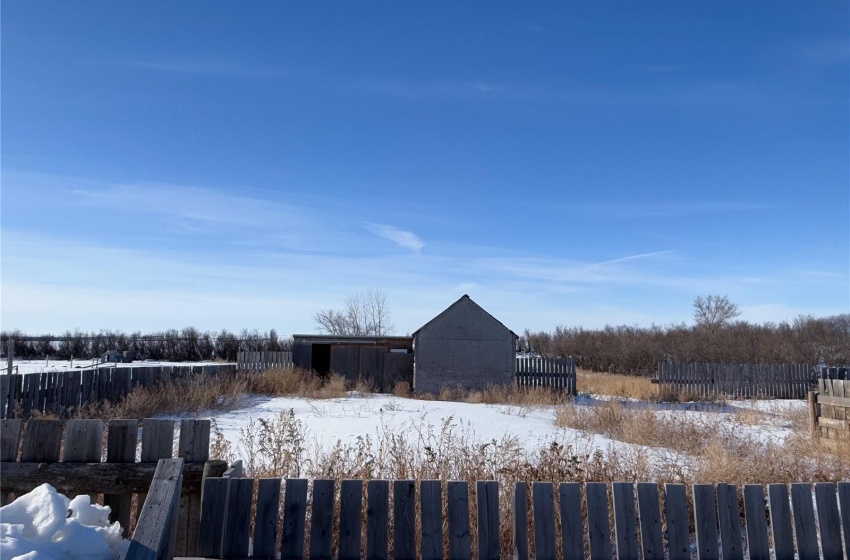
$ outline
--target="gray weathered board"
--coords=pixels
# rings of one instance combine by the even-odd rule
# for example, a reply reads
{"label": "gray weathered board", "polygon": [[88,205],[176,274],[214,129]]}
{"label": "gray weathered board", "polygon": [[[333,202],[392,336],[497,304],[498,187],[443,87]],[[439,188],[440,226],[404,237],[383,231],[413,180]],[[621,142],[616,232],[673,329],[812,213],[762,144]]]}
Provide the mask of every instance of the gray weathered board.
{"label": "gray weathered board", "polygon": [[35,413],[42,413],[62,415],[72,410],[103,401],[117,402],[127,396],[134,388],[147,386],[167,380],[184,378],[194,375],[214,376],[235,373],[237,367],[233,364],[201,364],[185,366],[163,366],[103,367],[88,369],[22,374],[0,375],[0,418],[11,418],[19,415],[27,418]]}
{"label": "gray weathered board", "polygon": [[677,363],[663,362],[658,365],[657,379],[662,390],[675,391],[706,398],[722,396],[736,398],[776,398],[805,399],[814,381],[815,370],[812,366],[804,364],[732,364],[710,363]]}
{"label": "gray weathered board", "polygon": [[539,388],[550,389],[572,395],[576,394],[576,374],[575,363],[573,357],[559,358],[527,357],[516,357],[515,364],[515,376],[517,386],[523,388]]}
{"label": "gray weathered board", "polygon": [[850,440],[850,380],[844,379],[829,379],[819,378],[817,382],[817,393],[815,397],[813,426],[817,435],[823,438],[845,440]]}
{"label": "gray weathered board", "polygon": [[[656,483],[533,483],[517,482],[507,503],[512,504],[513,519],[501,518],[499,484],[493,481],[477,481],[473,499],[467,481],[415,481],[347,480],[335,486],[334,481],[287,479],[285,485],[282,535],[262,527],[268,518],[267,506],[256,505],[254,558],[303,558],[352,560],[356,558],[409,560],[418,557],[429,560],[459,559],[495,560],[501,558],[556,560],[577,558],[662,560],[691,559],[691,539],[696,539],[696,556],[701,559],[743,560],[747,548],[753,560],[770,558],[771,533],[775,558],[818,558],[843,560],[841,529],[849,530],[850,504],[850,482],[768,486],[767,503],[763,486],[748,485],[743,489],[744,510],[739,510],[740,490],[731,484],[697,484],[690,489],[694,499],[689,505],[685,485],[667,484],[663,492]],[[203,513],[216,512],[214,527],[245,526],[253,508],[249,501],[231,499],[225,511],[213,504],[228,492],[205,493]],[[226,531],[203,532],[210,540],[202,548],[207,557],[241,558],[245,547],[228,554],[225,546]],[[238,479],[206,479],[210,488],[219,483],[231,489],[245,483]],[[309,552],[305,550],[305,515],[312,510]],[[507,523],[513,539],[503,538]],[[390,529],[393,537],[391,550],[387,549]],[[502,549],[505,542],[512,542],[512,549]],[[469,531],[477,526],[476,539]]]}

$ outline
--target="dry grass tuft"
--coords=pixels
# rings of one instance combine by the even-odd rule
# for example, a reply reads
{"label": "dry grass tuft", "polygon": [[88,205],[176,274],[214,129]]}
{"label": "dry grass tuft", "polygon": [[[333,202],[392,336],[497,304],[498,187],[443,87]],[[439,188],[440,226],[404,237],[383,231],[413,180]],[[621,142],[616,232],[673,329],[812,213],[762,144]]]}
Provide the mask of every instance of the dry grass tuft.
{"label": "dry grass tuft", "polygon": [[650,378],[608,373],[598,373],[580,369],[577,372],[577,387],[583,393],[614,396],[628,399],[647,400],[656,400],[658,393],[657,385],[652,384]]}
{"label": "dry grass tuft", "polygon": [[404,381],[396,383],[393,389],[393,395],[403,398],[410,398],[412,392],[411,387],[409,383]]}

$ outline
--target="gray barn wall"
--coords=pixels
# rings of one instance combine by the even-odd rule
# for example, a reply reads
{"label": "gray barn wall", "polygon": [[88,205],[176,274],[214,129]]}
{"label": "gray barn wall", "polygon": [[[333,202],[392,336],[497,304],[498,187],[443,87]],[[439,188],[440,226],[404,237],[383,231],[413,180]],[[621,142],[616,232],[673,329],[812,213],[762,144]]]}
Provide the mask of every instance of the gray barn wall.
{"label": "gray barn wall", "polygon": [[460,387],[471,390],[482,389],[492,385],[513,383],[515,364],[515,339],[512,332],[468,298],[464,297],[446,311],[419,330],[415,336],[415,353],[414,386],[417,392],[438,393],[445,386]]}

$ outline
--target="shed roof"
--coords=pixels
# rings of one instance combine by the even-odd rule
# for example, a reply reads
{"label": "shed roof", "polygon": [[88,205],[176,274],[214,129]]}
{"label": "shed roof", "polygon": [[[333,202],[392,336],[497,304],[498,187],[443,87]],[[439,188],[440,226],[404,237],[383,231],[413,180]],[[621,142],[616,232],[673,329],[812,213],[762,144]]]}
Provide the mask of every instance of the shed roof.
{"label": "shed roof", "polygon": [[515,338],[519,338],[517,334],[507,327],[500,321],[473,300],[466,294],[464,295],[440,313],[423,325],[413,333],[414,337],[422,330],[466,299],[476,306],[484,313],[492,318],[510,332]]}
{"label": "shed roof", "polygon": [[358,344],[369,345],[378,343],[380,341],[388,341],[405,342],[414,340],[412,336],[383,336],[369,335],[365,336],[343,335],[302,334],[293,334],[293,340],[303,342],[311,342],[323,344]]}

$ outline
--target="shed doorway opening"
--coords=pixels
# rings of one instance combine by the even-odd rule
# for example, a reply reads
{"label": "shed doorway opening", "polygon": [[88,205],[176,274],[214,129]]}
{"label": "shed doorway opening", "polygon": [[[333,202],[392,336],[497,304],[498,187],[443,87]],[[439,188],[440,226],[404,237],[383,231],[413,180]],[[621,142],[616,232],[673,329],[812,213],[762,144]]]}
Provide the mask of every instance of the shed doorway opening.
{"label": "shed doorway opening", "polygon": [[312,344],[312,350],[311,361],[312,369],[322,376],[330,374],[331,362],[331,344]]}

